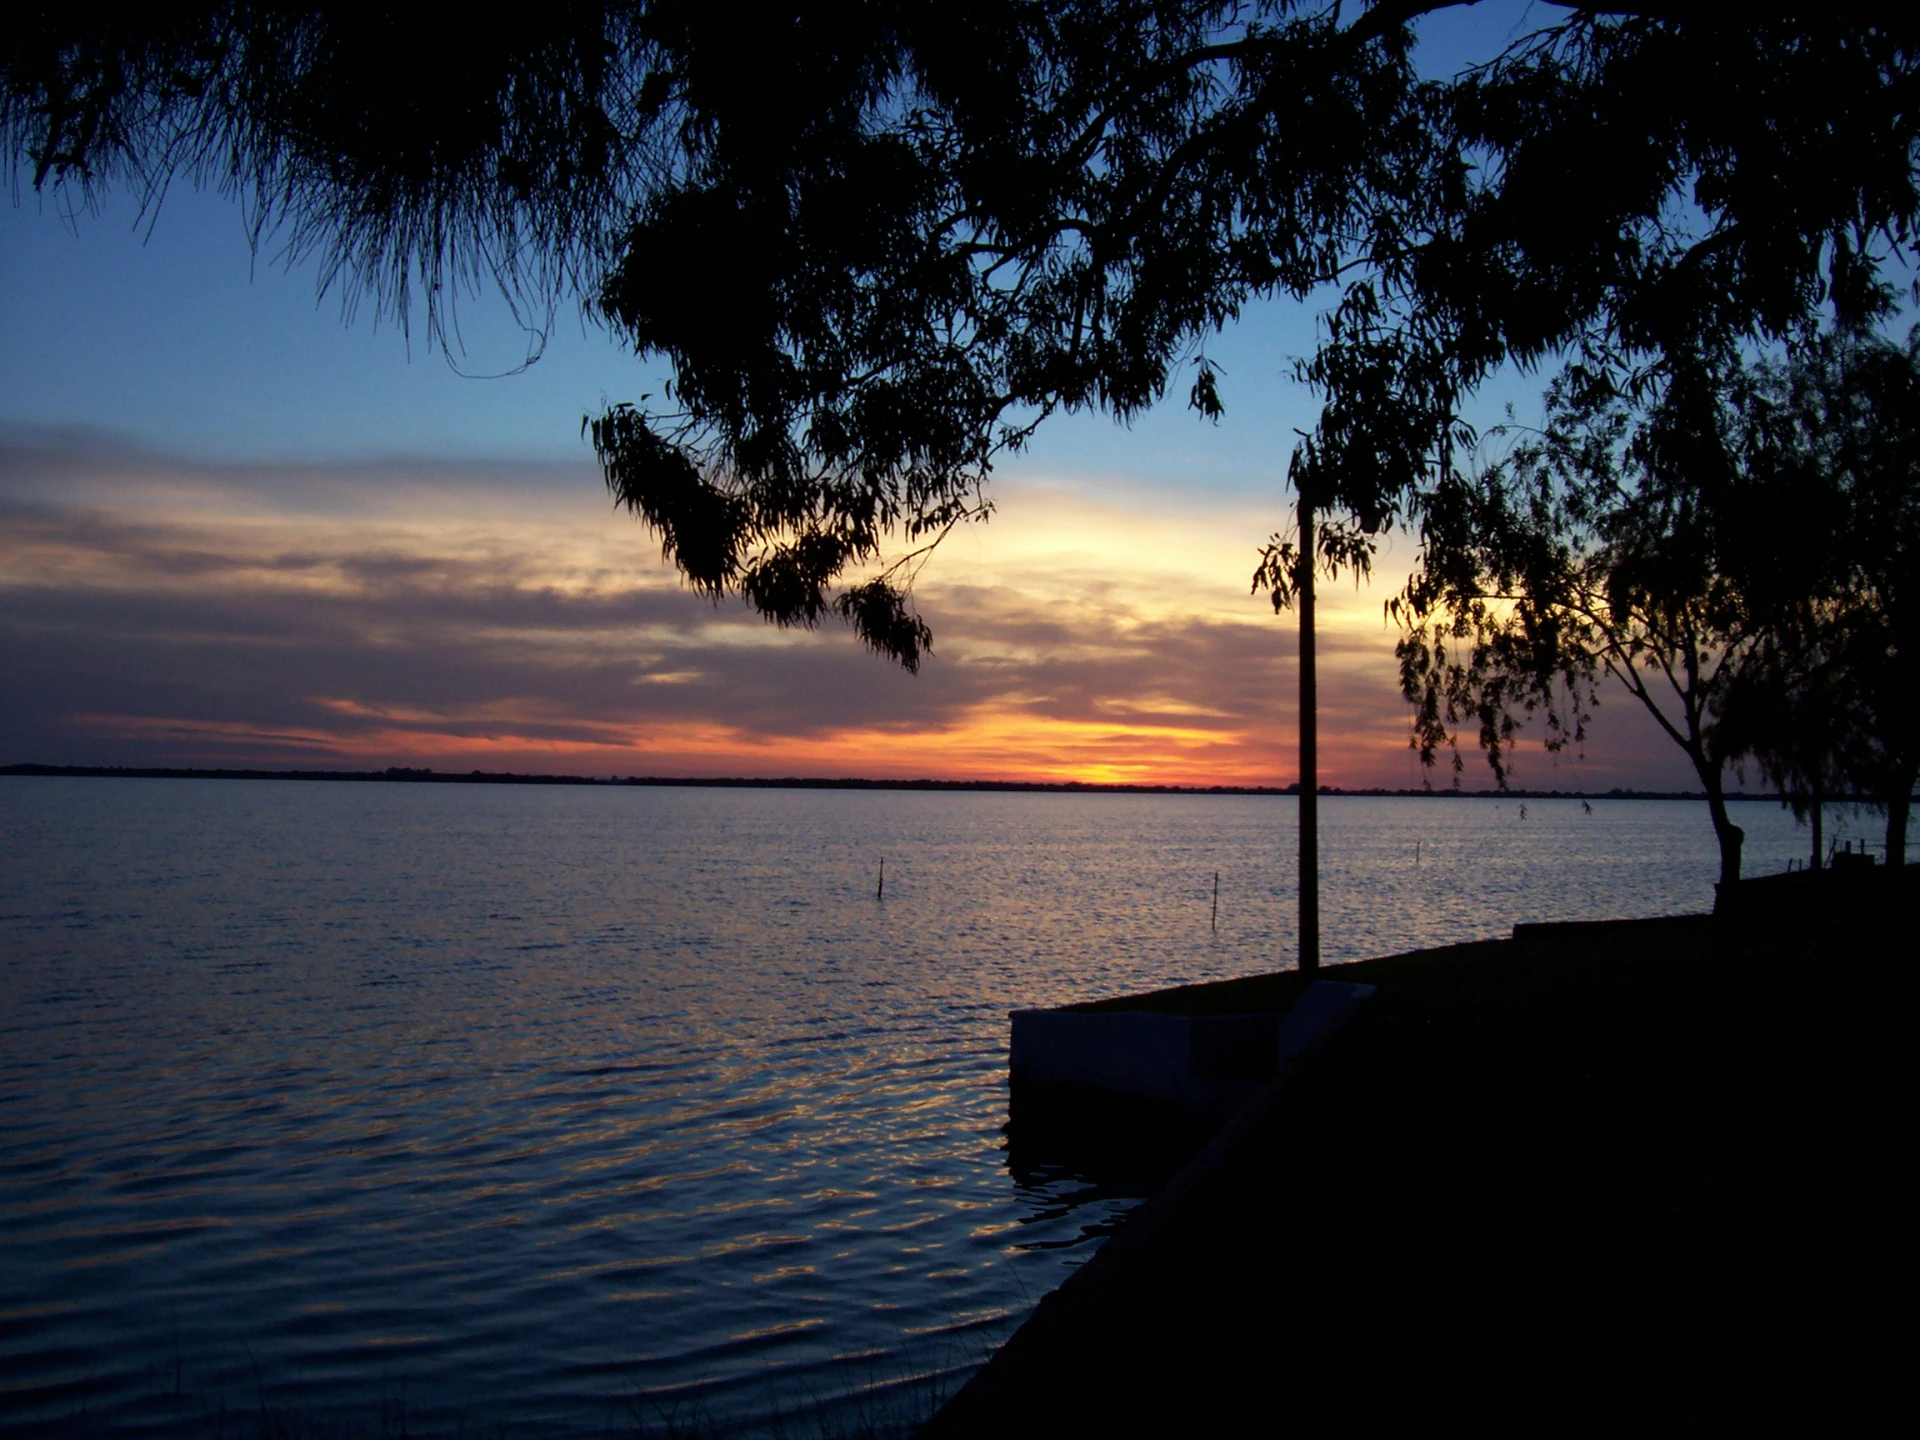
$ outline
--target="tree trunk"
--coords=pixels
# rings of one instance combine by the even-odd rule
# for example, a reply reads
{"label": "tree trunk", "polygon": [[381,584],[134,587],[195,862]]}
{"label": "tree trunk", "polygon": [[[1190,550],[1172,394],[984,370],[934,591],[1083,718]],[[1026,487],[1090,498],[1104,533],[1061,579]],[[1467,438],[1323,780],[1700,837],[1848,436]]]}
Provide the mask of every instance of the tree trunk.
{"label": "tree trunk", "polygon": [[1313,973],[1319,966],[1318,850],[1317,829],[1317,702],[1314,595],[1315,563],[1315,522],[1313,502],[1303,486],[1298,500],[1299,568],[1297,583],[1300,635],[1299,752],[1299,917],[1300,939],[1299,970]]}
{"label": "tree trunk", "polygon": [[1886,807],[1886,863],[1890,866],[1904,866],[1905,852],[1911,799],[1917,775],[1916,767],[1910,766],[1898,777],[1899,781],[1889,798]]}
{"label": "tree trunk", "polygon": [[1707,764],[1701,757],[1695,756],[1695,766],[1706,787],[1710,813],[1720,852],[1720,876],[1716,907],[1723,905],[1731,898],[1731,891],[1739,883],[1744,830],[1730,820],[1724,791],[1723,774],[1720,766]]}
{"label": "tree trunk", "polygon": [[1812,851],[1810,870],[1820,870],[1824,862],[1823,849],[1824,837],[1823,822],[1824,800],[1824,787],[1817,782],[1812,788],[1811,803]]}

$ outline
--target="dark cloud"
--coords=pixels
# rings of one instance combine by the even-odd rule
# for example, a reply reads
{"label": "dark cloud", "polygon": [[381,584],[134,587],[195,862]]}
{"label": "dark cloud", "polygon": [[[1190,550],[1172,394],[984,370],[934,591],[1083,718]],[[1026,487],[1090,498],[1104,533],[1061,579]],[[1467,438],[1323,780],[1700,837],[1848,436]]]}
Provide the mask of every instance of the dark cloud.
{"label": "dark cloud", "polygon": [[[1077,581],[1004,563],[943,570],[921,596],[936,637],[935,659],[915,678],[874,660],[846,632],[775,633],[733,604],[715,607],[674,583],[642,530],[607,513],[596,475],[560,466],[516,479],[512,467],[376,464],[354,467],[192,466],[93,436],[14,430],[0,445],[0,760],[81,763],[365,764],[412,763],[630,773],[1057,773],[1098,765],[1141,778],[1283,780],[1293,775],[1293,629],[1257,607],[1194,603],[1167,579],[1141,580],[1138,556],[1117,553]],[[1324,632],[1323,724],[1330,776],[1351,783],[1406,783],[1404,711],[1394,693],[1390,633],[1346,626]]]}

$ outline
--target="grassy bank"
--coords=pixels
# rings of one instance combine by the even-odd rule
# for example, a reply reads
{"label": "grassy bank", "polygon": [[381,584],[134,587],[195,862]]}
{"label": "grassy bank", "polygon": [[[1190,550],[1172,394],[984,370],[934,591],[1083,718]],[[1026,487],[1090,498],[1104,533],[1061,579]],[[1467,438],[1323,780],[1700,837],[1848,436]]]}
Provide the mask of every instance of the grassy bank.
{"label": "grassy bank", "polygon": [[[1139,1252],[1091,1293],[1042,1310],[928,1428],[927,1435],[1259,1430],[1380,1418],[1564,1425],[1598,1419],[1782,1418],[1799,1409],[1826,1426],[1861,1418],[1865,1404],[1902,1399],[1913,1248],[1920,1008],[1912,880],[1866,893],[1819,884],[1765,889],[1731,915],[1527,930],[1519,937],[1334,967],[1326,975],[1376,984],[1380,994]],[[1302,982],[1283,974],[1106,1003],[1195,1013],[1282,1008]]]}

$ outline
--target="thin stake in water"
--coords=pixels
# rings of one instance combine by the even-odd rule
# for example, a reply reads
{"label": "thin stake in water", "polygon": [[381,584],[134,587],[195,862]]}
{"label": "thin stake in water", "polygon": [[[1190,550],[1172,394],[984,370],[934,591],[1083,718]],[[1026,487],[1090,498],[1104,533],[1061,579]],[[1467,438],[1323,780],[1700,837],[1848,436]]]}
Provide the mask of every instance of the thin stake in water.
{"label": "thin stake in water", "polygon": [[1214,872],[1211,929],[1212,933],[1217,933],[1218,900],[1219,896],[1219,871]]}
{"label": "thin stake in water", "polygon": [[876,893],[876,900],[884,900],[884,856],[879,861],[879,878]]}

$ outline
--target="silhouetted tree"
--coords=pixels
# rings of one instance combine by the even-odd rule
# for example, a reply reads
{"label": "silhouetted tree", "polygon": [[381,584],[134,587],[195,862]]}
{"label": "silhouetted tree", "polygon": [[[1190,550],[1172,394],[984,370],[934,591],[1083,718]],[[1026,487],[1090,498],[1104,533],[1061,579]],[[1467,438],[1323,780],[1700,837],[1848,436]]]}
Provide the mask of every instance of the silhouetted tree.
{"label": "silhouetted tree", "polygon": [[[1763,687],[1754,696],[1753,748],[1768,772],[1797,796],[1844,788],[1870,801],[1885,814],[1887,862],[1903,865],[1911,797],[1920,769],[1920,329],[1901,346],[1862,332],[1829,333],[1763,375],[1743,415],[1752,470],[1780,494],[1793,496],[1796,524],[1781,549],[1793,560],[1756,550],[1754,590],[1764,596],[1771,576],[1776,634]],[[1801,582],[1789,594],[1777,592],[1783,574]]]}
{"label": "silhouetted tree", "polygon": [[[1493,368],[1583,348],[1592,364],[1654,369],[1679,337],[1783,335],[1825,305],[1864,316],[1879,304],[1880,249],[1912,230],[1920,23],[1908,7],[1548,7],[1487,66],[1428,81],[1412,65],[1413,22],[1446,3],[1315,4],[1132,0],[806,5],[748,15],[682,0],[641,4],[548,6],[497,32],[327,6],[184,6],[125,22],[35,6],[0,33],[0,121],[38,186],[127,175],[152,192],[181,170],[238,190],[361,293],[397,308],[419,284],[431,308],[458,282],[491,277],[539,296],[586,276],[597,312],[675,373],[669,391],[595,417],[590,430],[614,494],[656,530],[670,559],[707,594],[741,594],[773,623],[812,625],[837,612],[874,648],[914,668],[931,638],[910,604],[910,581],[929,544],[986,511],[990,466],[1054,410],[1096,408],[1124,419],[1160,398],[1186,360],[1198,361],[1191,401],[1216,416],[1223,399],[1203,341],[1260,295],[1332,296],[1324,344],[1297,372],[1325,402],[1291,469],[1300,500],[1297,534],[1277,536],[1256,577],[1281,605],[1309,601],[1317,567],[1362,563],[1420,486],[1447,480],[1465,398]],[[1303,760],[1311,765],[1311,668],[1303,664]]]}
{"label": "silhouetted tree", "polygon": [[1735,364],[1696,357],[1692,366],[1671,368],[1656,395],[1636,405],[1600,375],[1572,368],[1550,389],[1546,427],[1485,468],[1451,481],[1428,496],[1423,521],[1427,553],[1398,604],[1410,627],[1399,648],[1404,690],[1416,709],[1416,740],[1428,764],[1464,723],[1474,723],[1495,775],[1505,782],[1510,744],[1522,718],[1543,711],[1546,746],[1554,750],[1583,738],[1598,678],[1623,687],[1685,753],[1704,789],[1720,850],[1722,887],[1738,882],[1744,834],[1726,809],[1725,771],[1749,746],[1747,732],[1728,702],[1757,672],[1757,659],[1772,637],[1773,612],[1744,581],[1759,572],[1742,546],[1783,517],[1740,465],[1740,417],[1746,376]]}
{"label": "silhouetted tree", "polygon": [[1739,729],[1739,747],[1751,754],[1765,778],[1779,790],[1783,804],[1810,827],[1809,868],[1817,870],[1825,865],[1825,806],[1848,795],[1849,785],[1842,749],[1853,728],[1834,658],[1825,651],[1817,630],[1797,629],[1783,637],[1770,639],[1738,679],[1727,707]]}
{"label": "silhouetted tree", "polygon": [[[1876,247],[1906,233],[1916,212],[1910,92],[1919,29],[1902,15],[1747,13],[1728,23],[1697,13],[1578,12],[1521,37],[1488,66],[1443,83],[1417,79],[1408,22],[1431,6],[1379,4],[1348,18],[1335,6],[1048,7],[956,23],[945,53],[902,52],[912,83],[814,132],[784,120],[769,139],[714,151],[714,164],[640,214],[601,302],[641,349],[668,355],[680,382],[660,409],[620,408],[596,422],[594,437],[618,495],[654,524],[683,568],[716,593],[736,586],[775,622],[809,624],[837,608],[879,649],[915,665],[928,638],[903,593],[923,550],[885,564],[881,542],[894,532],[914,546],[985,510],[981,487],[996,453],[1018,447],[1050,409],[1101,408],[1123,419],[1160,397],[1178,361],[1255,296],[1334,292],[1321,348],[1295,371],[1325,402],[1291,464],[1299,524],[1268,546],[1254,583],[1302,611],[1302,964],[1314,962],[1312,585],[1320,569],[1360,566],[1421,485],[1446,478],[1465,396],[1500,363],[1532,363],[1570,347],[1647,385],[1677,347],[1786,333],[1826,306],[1865,316],[1882,305]],[[1201,350],[1191,403],[1217,416],[1221,389]],[[737,287],[740,323],[716,332],[702,302]],[[872,577],[830,601],[831,585],[860,566]]]}
{"label": "silhouetted tree", "polygon": [[[1916,215],[1913,103],[1920,24],[1907,7],[1612,5],[1546,10],[1487,66],[1425,81],[1411,64],[1412,23],[1444,3],[1380,3],[1365,8],[1143,0],[805,5],[745,17],[687,0],[545,6],[505,27],[451,26],[429,13],[233,3],[105,13],[31,5],[0,30],[0,126],[36,186],[131,182],[152,199],[179,173],[234,191],[332,279],[397,312],[419,294],[432,315],[461,284],[495,280],[535,299],[574,282],[641,349],[672,362],[672,393],[600,417],[609,479],[702,588],[743,591],[771,620],[805,625],[840,607],[880,649],[912,662],[922,639],[879,591],[836,608],[832,584],[876,560],[889,534],[914,547],[981,509],[987,466],[1053,408],[1100,407],[1124,418],[1156,400],[1203,337],[1258,295],[1336,293],[1324,351],[1300,367],[1329,405],[1299,470],[1326,511],[1370,534],[1402,513],[1410,482],[1442,466],[1459,399],[1495,365],[1584,344],[1614,360],[1660,353],[1676,335],[1785,333],[1822,305],[1872,310],[1883,243],[1908,234]],[[1217,414],[1218,378],[1203,362],[1191,398]]]}
{"label": "silhouetted tree", "polygon": [[14,6],[0,27],[0,126],[17,195],[20,179],[82,211],[109,187],[127,187],[151,209],[179,179],[215,188],[245,204],[257,243],[271,241],[290,264],[317,259],[323,287],[340,293],[349,315],[362,301],[404,324],[419,311],[438,340],[457,296],[496,285],[539,318],[554,298],[598,277],[609,241],[660,166],[661,117],[669,98],[656,78],[662,59],[640,6],[563,3],[517,12],[511,24],[458,23],[432,7],[214,3],[138,7]]}
{"label": "silhouetted tree", "polygon": [[1494,464],[1438,487],[1423,498],[1424,562],[1397,603],[1410,628],[1400,647],[1403,687],[1416,709],[1416,739],[1428,764],[1470,724],[1504,784],[1509,743],[1528,714],[1541,713],[1550,750],[1583,738],[1597,678],[1617,681],[1685,752],[1704,788],[1721,850],[1721,884],[1738,881],[1742,832],[1726,812],[1725,770],[1749,755],[1814,825],[1814,864],[1819,864],[1821,804],[1842,794],[1867,796],[1887,813],[1889,860],[1903,854],[1908,803],[1920,761],[1920,665],[1913,596],[1920,569],[1920,332],[1903,348],[1844,329],[1807,339],[1783,363],[1748,365],[1733,355],[1669,365],[1636,401],[1605,372],[1573,367],[1550,390],[1547,425]]}

